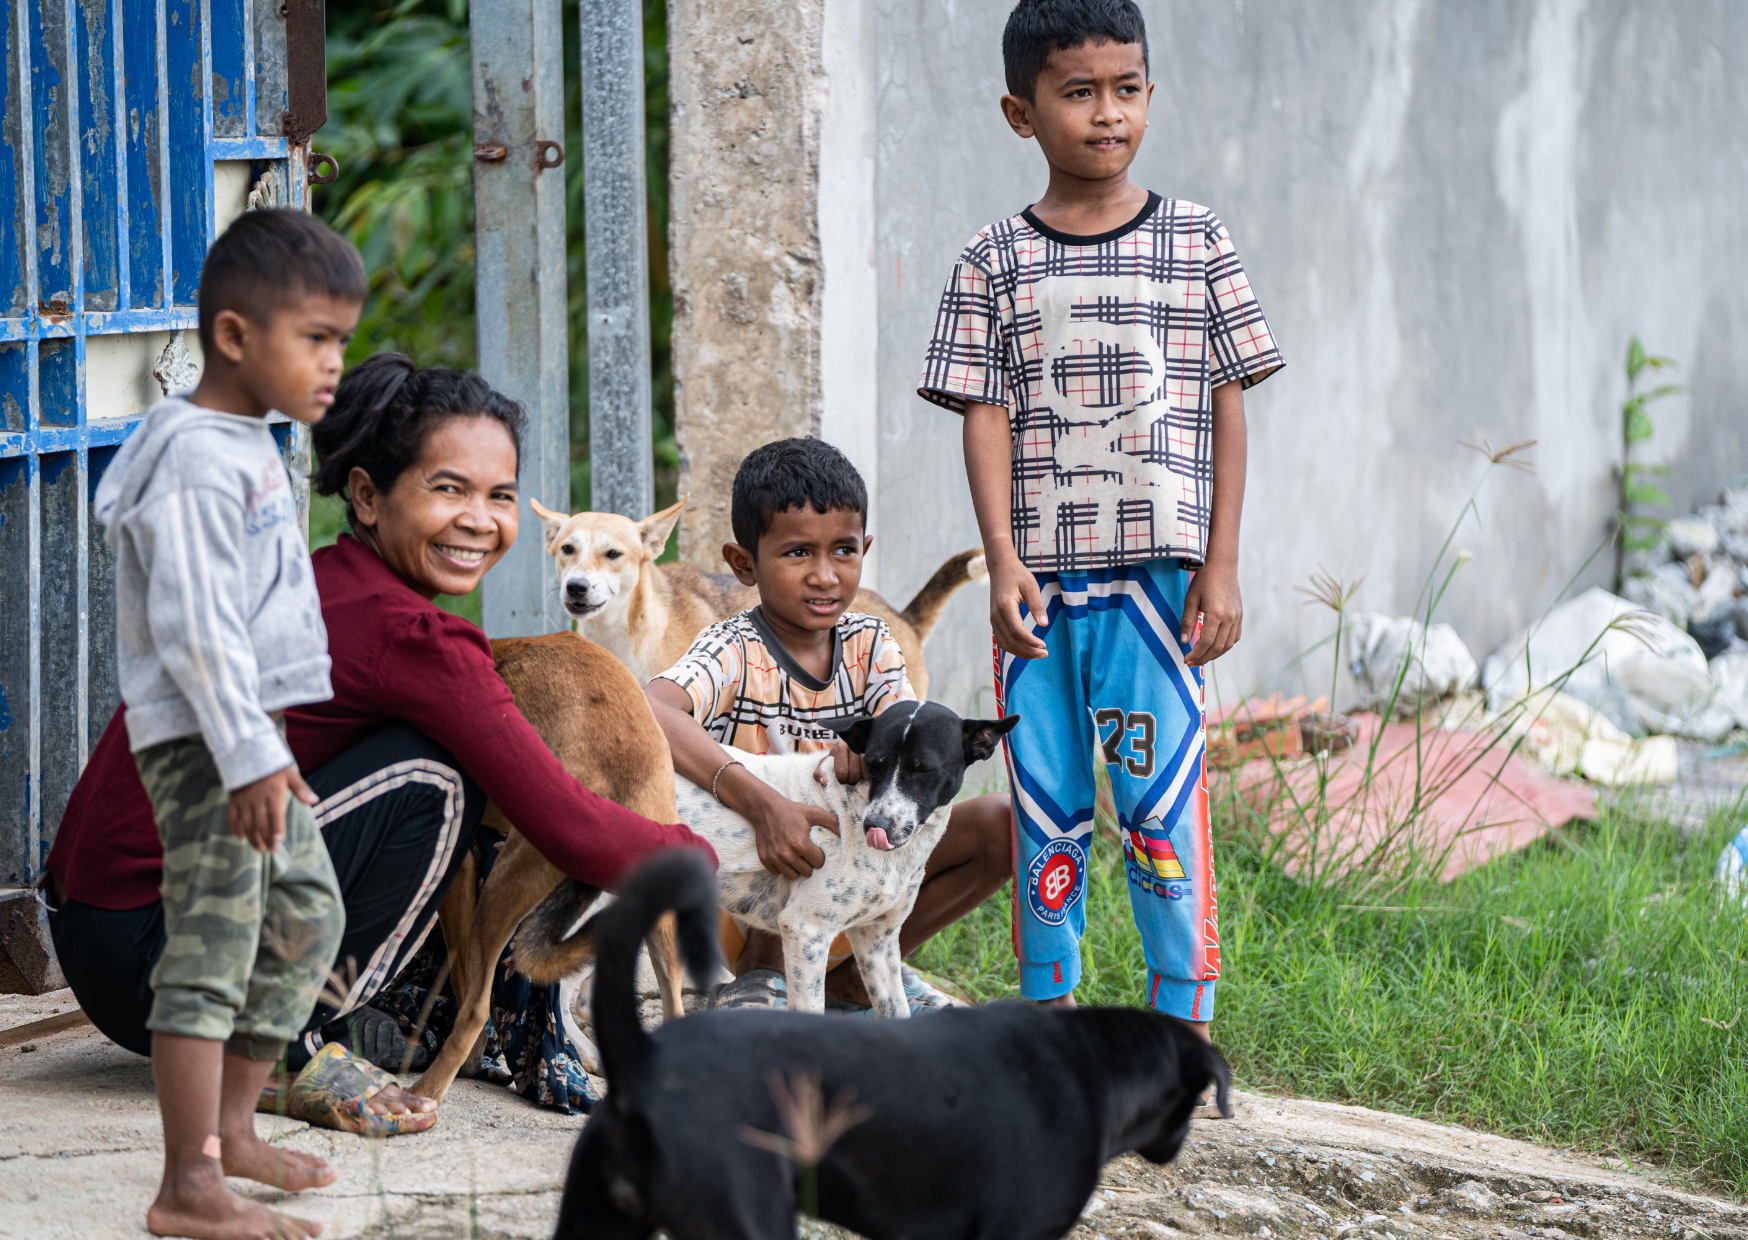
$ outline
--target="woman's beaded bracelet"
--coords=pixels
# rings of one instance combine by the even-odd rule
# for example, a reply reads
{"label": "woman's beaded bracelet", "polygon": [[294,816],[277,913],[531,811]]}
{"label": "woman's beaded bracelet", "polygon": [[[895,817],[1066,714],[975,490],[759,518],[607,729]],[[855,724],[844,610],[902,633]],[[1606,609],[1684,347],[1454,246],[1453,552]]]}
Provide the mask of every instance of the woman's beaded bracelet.
{"label": "woman's beaded bracelet", "polygon": [[719,767],[713,777],[711,787],[712,796],[721,803],[721,799],[717,791],[717,785],[722,773],[732,766],[745,766],[739,759],[731,759]]}

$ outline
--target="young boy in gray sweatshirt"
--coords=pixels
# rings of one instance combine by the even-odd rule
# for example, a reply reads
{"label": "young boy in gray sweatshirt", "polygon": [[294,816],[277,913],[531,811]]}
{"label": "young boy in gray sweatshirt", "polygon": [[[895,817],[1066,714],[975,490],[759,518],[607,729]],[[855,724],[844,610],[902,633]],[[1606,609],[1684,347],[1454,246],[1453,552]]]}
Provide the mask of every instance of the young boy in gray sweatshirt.
{"label": "young boy in gray sweatshirt", "polygon": [[166,945],[151,977],[154,1074],[165,1128],[165,1172],[146,1222],[154,1233],[199,1237],[314,1235],[321,1225],[287,1217],[231,1193],[224,1176],[239,1175],[291,1190],[331,1183],[336,1173],[319,1158],[271,1148],[255,1136],[252,1113],[282,1047],[308,1020],[340,942],[345,914],[335,873],[310,808],[317,800],[298,772],[281,731],[280,711],[331,697],[326,635],[292,485],[265,418],[271,409],[313,425],[330,404],[368,286],[358,251],[319,220],[298,210],[245,213],[214,243],[201,272],[198,317],[205,369],[197,387],[156,404],[113,459],[95,495],[95,511],[116,554],[118,661],[127,732],[165,846],[162,890]]}

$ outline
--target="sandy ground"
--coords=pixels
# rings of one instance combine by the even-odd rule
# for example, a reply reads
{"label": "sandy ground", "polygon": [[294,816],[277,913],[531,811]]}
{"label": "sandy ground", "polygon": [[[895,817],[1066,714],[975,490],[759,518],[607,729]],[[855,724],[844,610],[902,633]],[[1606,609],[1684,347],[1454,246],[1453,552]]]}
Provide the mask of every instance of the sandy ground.
{"label": "sandy ground", "polygon": [[[1748,1209],[1671,1190],[1654,1177],[1518,1142],[1357,1108],[1240,1094],[1234,1121],[1198,1120],[1182,1158],[1162,1169],[1129,1155],[1109,1165],[1074,1240],[1162,1237],[1211,1233],[1331,1240],[1468,1240],[1472,1238],[1649,1236],[1748,1238]],[[337,1184],[283,1202],[298,1214],[326,1222],[328,1237],[507,1238],[551,1235],[566,1159],[583,1119],[540,1110],[501,1087],[459,1080],[449,1095],[437,1128],[418,1136],[371,1142],[261,1115],[256,1122],[267,1139],[324,1155],[341,1170]],[[0,1049],[0,1237],[139,1237],[161,1167],[160,1131],[148,1064],[85,1026]],[[71,1007],[69,991],[42,997],[0,996],[0,1031]],[[281,1195],[235,1180],[238,1189],[270,1201]],[[836,1229],[808,1227],[807,1234],[842,1237]]]}

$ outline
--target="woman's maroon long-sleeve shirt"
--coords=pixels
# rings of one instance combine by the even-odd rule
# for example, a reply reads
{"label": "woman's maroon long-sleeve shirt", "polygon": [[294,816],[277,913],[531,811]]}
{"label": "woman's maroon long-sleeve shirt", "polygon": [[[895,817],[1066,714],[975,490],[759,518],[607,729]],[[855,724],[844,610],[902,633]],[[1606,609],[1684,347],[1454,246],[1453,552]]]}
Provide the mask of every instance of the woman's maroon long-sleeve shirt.
{"label": "woman's maroon long-sleeve shirt", "polygon": [[[443,746],[540,853],[566,874],[597,886],[614,887],[628,868],[652,852],[675,846],[698,847],[715,862],[710,846],[682,825],[651,822],[587,789],[569,774],[515,707],[510,692],[495,670],[489,643],[479,629],[419,596],[373,551],[349,535],[312,555],[328,635],[334,698],[287,712],[288,741],[302,771],[312,771],[393,720],[406,721]],[[137,776],[119,710],[100,740],[69,802],[47,864],[72,899],[107,909],[135,909],[159,898],[162,852],[149,801]]]}

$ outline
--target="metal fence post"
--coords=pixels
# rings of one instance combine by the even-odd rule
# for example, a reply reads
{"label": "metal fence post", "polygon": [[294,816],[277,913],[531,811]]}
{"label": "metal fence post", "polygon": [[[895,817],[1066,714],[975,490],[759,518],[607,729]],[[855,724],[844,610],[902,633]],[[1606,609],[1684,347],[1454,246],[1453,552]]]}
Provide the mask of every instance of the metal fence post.
{"label": "metal fence post", "polygon": [[591,508],[641,519],[653,509],[653,488],[644,78],[641,0],[580,0],[582,126],[588,314]]}
{"label": "metal fence post", "polygon": [[[494,387],[522,402],[530,419],[519,471],[521,496],[563,510],[569,507],[565,185],[562,171],[564,128],[563,35],[559,0],[475,0],[470,9],[473,85],[476,275],[479,371]],[[544,554],[538,523],[523,503],[523,535],[483,582],[482,617],[486,631],[493,637],[537,635],[567,627],[570,621],[559,605],[551,563]]]}

